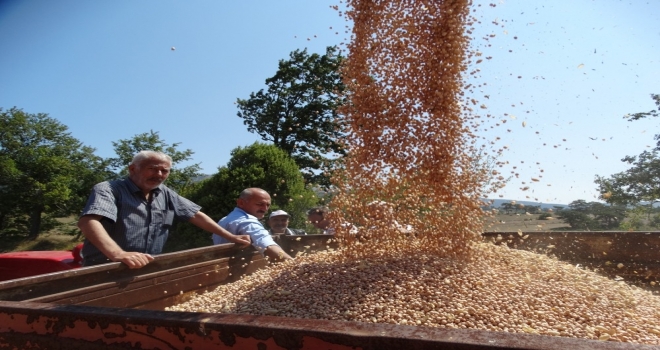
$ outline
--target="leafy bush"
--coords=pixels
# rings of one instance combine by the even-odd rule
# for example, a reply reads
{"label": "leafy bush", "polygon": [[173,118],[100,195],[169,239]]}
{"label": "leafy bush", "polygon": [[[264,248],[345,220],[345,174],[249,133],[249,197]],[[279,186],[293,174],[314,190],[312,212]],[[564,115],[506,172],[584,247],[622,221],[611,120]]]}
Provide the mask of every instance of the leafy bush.
{"label": "leafy bush", "polygon": [[[188,198],[202,207],[202,211],[217,221],[231,212],[234,208],[240,192],[246,188],[255,187],[262,188],[270,194],[272,202],[271,210],[283,209],[291,215],[290,228],[304,228],[306,224],[306,210],[316,205],[317,199],[313,191],[306,187],[303,176],[295,162],[287,153],[273,145],[268,145],[257,142],[250,146],[237,148],[231,151],[232,157],[226,166],[221,167],[217,173],[186,191]],[[182,223],[177,225],[170,237],[164,250],[169,251],[192,248],[211,244],[210,234],[188,223]]]}
{"label": "leafy bush", "polygon": [[547,220],[547,219],[552,217],[552,214],[545,212],[547,213],[542,213],[538,216],[538,220]]}

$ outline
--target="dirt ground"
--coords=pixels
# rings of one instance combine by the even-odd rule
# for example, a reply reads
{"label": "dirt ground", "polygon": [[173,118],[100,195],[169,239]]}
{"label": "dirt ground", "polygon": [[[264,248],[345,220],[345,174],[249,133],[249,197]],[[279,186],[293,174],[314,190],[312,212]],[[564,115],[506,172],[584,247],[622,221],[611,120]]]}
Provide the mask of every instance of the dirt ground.
{"label": "dirt ground", "polygon": [[551,218],[547,220],[538,220],[539,214],[525,215],[527,214],[499,214],[494,217],[486,220],[485,232],[514,232],[520,230],[523,232],[538,231],[547,231],[566,230],[571,229],[569,225],[565,223],[560,219],[555,218]]}

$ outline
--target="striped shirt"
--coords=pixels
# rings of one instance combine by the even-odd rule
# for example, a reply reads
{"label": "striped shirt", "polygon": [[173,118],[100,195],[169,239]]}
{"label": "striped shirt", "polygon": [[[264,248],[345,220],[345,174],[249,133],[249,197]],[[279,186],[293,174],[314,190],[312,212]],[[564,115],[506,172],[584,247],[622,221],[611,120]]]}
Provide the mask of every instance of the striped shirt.
{"label": "striped shirt", "polygon": [[[120,180],[103,182],[95,185],[84,209],[80,215],[99,215],[103,217],[101,223],[111,238],[125,251],[129,251],[153,254],[161,253],[174,220],[187,221],[195,215],[202,207],[180,196],[175,192],[162,184],[151,192],[150,201],[146,199],[142,192],[129,178]],[[111,261],[86,239],[82,252],[84,260],[84,267]]]}
{"label": "striped shirt", "polygon": [[[248,235],[251,237],[252,245],[262,253],[268,246],[277,245],[270,234],[256,217],[239,208],[235,208],[232,212],[218,222],[219,225],[234,235]],[[217,235],[212,236],[214,244],[231,243],[224,238]]]}

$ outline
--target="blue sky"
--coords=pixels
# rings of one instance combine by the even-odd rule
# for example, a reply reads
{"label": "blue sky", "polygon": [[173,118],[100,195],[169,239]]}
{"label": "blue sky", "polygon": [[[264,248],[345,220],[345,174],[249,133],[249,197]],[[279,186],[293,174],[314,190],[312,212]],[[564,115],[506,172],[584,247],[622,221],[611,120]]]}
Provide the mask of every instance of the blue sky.
{"label": "blue sky", "polygon": [[[70,133],[104,157],[114,156],[111,142],[153,130],[169,143],[180,143],[180,148],[193,150],[205,173],[213,173],[229,160],[231,149],[261,140],[247,131],[234,106],[235,98],[247,98],[250,93],[265,88],[264,80],[276,72],[278,60],[288,58],[290,51],[307,48],[309,52],[323,53],[326,46],[337,45],[347,38],[344,19],[329,7],[339,1],[166,1],[0,0],[0,108],[18,107],[29,113],[47,113],[69,127]],[[477,112],[494,116],[485,119],[477,133],[489,141],[499,138],[496,147],[508,147],[501,159],[509,163],[503,173],[518,172],[519,176],[492,197],[566,204],[577,199],[596,200],[595,174],[607,176],[627,168],[620,160],[624,155],[635,155],[653,145],[658,122],[652,119],[629,123],[622,115],[655,109],[650,93],[660,93],[660,1],[561,0],[552,2],[504,1],[493,2],[475,1],[474,13],[482,23],[476,25],[473,48],[492,58],[472,67],[481,69],[474,81],[488,84],[473,90],[473,96],[488,107]],[[487,41],[480,38],[492,34],[496,35]],[[542,181],[531,183],[532,176]]]}

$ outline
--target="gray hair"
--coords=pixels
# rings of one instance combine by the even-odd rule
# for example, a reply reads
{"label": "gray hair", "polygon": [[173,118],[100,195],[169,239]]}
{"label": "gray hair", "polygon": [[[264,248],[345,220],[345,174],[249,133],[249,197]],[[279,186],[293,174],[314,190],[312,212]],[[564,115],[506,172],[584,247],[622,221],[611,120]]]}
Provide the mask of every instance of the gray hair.
{"label": "gray hair", "polygon": [[144,161],[152,159],[163,161],[165,161],[172,165],[172,158],[168,155],[159,151],[143,150],[136,154],[133,158],[130,164],[139,167]]}
{"label": "gray hair", "polygon": [[257,192],[261,191],[262,192],[267,193],[266,191],[260,188],[255,188],[257,187],[253,188],[249,188],[245,189],[240,193],[239,198],[239,199],[248,200],[251,196]]}

